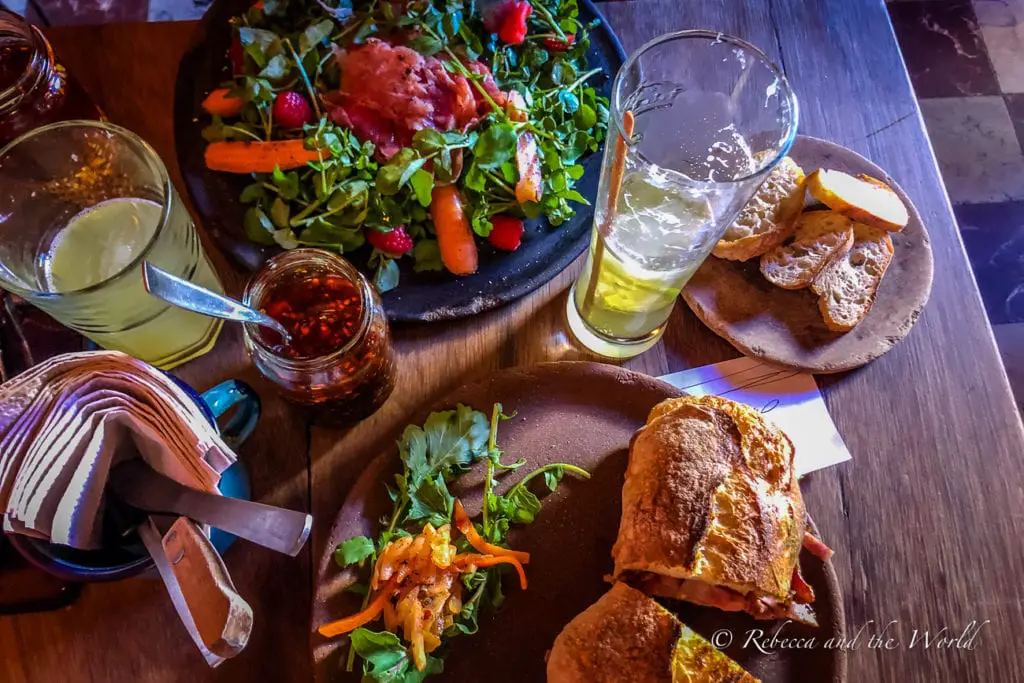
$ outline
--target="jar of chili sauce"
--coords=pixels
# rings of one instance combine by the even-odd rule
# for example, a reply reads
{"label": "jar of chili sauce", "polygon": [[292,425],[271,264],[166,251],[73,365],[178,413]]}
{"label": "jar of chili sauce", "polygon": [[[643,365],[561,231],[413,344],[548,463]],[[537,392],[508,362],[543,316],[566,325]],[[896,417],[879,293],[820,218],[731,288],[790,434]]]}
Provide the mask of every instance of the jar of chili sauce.
{"label": "jar of chili sauce", "polygon": [[37,127],[60,120],[83,119],[103,119],[102,113],[75,80],[69,78],[64,68],[57,62],[51,45],[39,30],[17,15],[0,8],[0,146]]}
{"label": "jar of chili sauce", "polygon": [[294,249],[272,258],[254,276],[246,288],[244,302],[281,322],[290,333],[288,342],[274,331],[251,324],[244,325],[245,345],[252,361],[261,374],[275,384],[286,398],[314,409],[317,421],[333,424],[347,424],[371,415],[386,401],[394,387],[394,368],[389,329],[381,300],[366,278],[349,263],[335,254],[317,249]]}

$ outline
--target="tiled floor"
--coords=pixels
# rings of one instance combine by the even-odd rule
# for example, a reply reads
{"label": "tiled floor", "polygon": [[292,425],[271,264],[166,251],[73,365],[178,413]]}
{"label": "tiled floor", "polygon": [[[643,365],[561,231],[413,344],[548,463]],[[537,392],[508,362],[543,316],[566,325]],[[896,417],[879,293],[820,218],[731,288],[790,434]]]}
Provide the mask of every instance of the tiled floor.
{"label": "tiled floor", "polygon": [[985,304],[1020,406],[1024,407],[1024,0],[900,0],[889,3],[888,7],[919,101]]}
{"label": "tiled floor", "polygon": [[[1019,404],[1024,408],[1024,0],[890,0],[888,7],[913,82],[959,223]],[[211,0],[0,0],[38,23],[48,25],[123,21],[195,19],[202,15]]]}

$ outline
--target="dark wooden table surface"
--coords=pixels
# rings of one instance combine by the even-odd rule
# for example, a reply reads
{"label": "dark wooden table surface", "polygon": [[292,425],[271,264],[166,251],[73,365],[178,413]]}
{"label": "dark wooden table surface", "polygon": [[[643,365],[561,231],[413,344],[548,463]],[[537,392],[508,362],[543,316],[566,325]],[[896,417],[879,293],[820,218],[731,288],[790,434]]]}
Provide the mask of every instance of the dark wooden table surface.
{"label": "dark wooden table surface", "polygon": [[[714,28],[749,39],[782,64],[801,100],[801,132],[834,140],[864,154],[888,170],[913,198],[934,240],[936,275],[931,301],[907,341],[860,371],[821,378],[831,412],[854,457],[853,462],[808,477],[803,486],[809,510],[834,549],[851,634],[864,627],[864,638],[849,659],[851,681],[1019,681],[1024,665],[1019,640],[1024,633],[1024,481],[1024,434],[883,4],[878,0],[763,0],[759,2],[635,0],[600,5],[629,50],[658,33],[681,28]],[[263,395],[265,415],[253,439],[243,449],[257,500],[311,510],[316,518],[313,543],[298,558],[286,558],[238,543],[225,559],[239,590],[255,608],[256,626],[247,651],[218,669],[209,671],[188,641],[159,583],[143,579],[89,587],[76,605],[61,612],[0,619],[0,681],[302,681],[311,679],[308,620],[312,575],[335,512],[364,463],[390,441],[409,413],[449,387],[499,368],[548,360],[587,358],[567,337],[563,321],[565,290],[580,267],[579,262],[549,284],[514,305],[462,322],[397,329],[399,380],[395,395],[380,413],[348,433],[312,428],[261,381],[246,361],[237,330],[228,328],[214,352],[182,369],[181,375],[201,389],[229,376],[247,378]],[[179,187],[171,123],[172,82],[192,28],[189,24],[149,24],[49,30],[60,56],[112,117],[150,141],[170,167]],[[684,310],[676,310],[663,343],[626,366],[656,375],[733,357],[736,353]],[[960,632],[973,621],[986,623],[971,649],[909,647],[914,630]],[[239,292],[244,278],[214,252],[214,260],[230,291]],[[867,637],[891,622],[888,635],[901,643],[890,649],[868,647]]]}

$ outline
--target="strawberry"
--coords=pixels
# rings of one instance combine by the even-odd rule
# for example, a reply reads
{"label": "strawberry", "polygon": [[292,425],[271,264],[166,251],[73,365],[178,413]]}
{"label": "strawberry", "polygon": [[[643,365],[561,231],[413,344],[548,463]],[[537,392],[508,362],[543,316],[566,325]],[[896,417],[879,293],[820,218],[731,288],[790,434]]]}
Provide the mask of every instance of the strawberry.
{"label": "strawberry", "polygon": [[507,251],[514,251],[520,246],[522,237],[524,233],[524,225],[522,220],[509,216],[496,216],[492,218],[492,229],[489,235],[489,239],[492,245],[499,249]]}
{"label": "strawberry", "polygon": [[313,121],[313,112],[309,104],[301,94],[291,91],[285,91],[276,96],[272,110],[274,120],[281,128],[298,128]]}
{"label": "strawberry", "polygon": [[228,52],[228,54],[232,67],[232,75],[238,75],[244,73],[244,60],[245,54],[240,39],[236,36],[233,40]]}
{"label": "strawberry", "polygon": [[533,10],[532,5],[527,0],[519,0],[509,6],[503,18],[498,34],[502,42],[512,45],[523,44],[527,33],[527,20]]}
{"label": "strawberry", "polygon": [[398,258],[407,253],[413,248],[413,239],[408,234],[404,226],[399,226],[387,233],[372,229],[367,229],[366,234],[367,239],[372,246],[392,258]]}
{"label": "strawberry", "polygon": [[576,34],[567,34],[565,41],[552,37],[544,38],[543,43],[550,52],[564,52],[575,43],[576,38]]}

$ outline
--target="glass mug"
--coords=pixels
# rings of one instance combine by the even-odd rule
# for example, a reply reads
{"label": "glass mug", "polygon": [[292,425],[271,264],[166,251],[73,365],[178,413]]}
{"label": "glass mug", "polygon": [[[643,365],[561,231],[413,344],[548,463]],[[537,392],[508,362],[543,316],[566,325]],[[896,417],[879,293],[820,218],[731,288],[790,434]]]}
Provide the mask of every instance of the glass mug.
{"label": "glass mug", "polygon": [[592,238],[586,266],[571,291],[567,305],[568,324],[575,337],[591,351],[613,358],[630,358],[652,347],[659,340],[679,293],[768,174],[786,154],[797,134],[797,102],[782,72],[760,50],[741,40],[715,32],[694,30],[666,34],[648,42],[631,55],[615,77],[611,100],[609,128],[596,203]]}
{"label": "glass mug", "polygon": [[122,351],[162,369],[169,369],[210,350],[217,338],[223,322],[173,307],[145,293],[141,265],[145,261],[216,292],[224,290],[202,247],[190,215],[171,183],[163,163],[149,145],[126,129],[96,121],[69,121],[41,127],[15,140],[0,151],[0,287],[18,295],[104,348]]}

